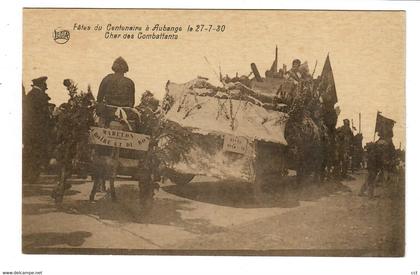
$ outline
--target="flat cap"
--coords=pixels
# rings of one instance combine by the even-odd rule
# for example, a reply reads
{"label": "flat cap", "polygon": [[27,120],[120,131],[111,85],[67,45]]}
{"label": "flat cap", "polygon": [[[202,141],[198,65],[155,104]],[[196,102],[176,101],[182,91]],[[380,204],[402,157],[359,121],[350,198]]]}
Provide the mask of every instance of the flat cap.
{"label": "flat cap", "polygon": [[48,78],[47,76],[43,76],[32,80],[34,86],[35,85],[45,84],[45,83]]}

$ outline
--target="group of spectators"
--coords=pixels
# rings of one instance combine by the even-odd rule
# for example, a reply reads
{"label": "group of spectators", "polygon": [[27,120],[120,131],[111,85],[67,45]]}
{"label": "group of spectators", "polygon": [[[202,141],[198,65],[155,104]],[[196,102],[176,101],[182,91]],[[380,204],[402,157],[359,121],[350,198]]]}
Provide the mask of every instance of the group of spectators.
{"label": "group of spectators", "polygon": [[[23,88],[23,181],[27,183],[34,183],[43,169],[47,169],[51,165],[50,160],[55,159],[63,166],[68,167],[67,171],[72,171],[75,166],[75,159],[79,163],[79,167],[87,167],[89,160],[88,148],[89,128],[96,123],[101,127],[108,127],[119,108],[128,108],[126,114],[128,120],[142,113],[143,118],[134,119],[135,123],[133,131],[140,128],[145,129],[145,135],[150,127],[149,122],[158,108],[159,102],[149,90],[143,93],[139,105],[134,108],[135,100],[135,85],[133,81],[123,75],[129,70],[127,62],[120,56],[114,62],[112,66],[113,73],[107,75],[100,84],[96,101],[89,88],[87,93],[79,93],[76,85],[70,78],[62,81],[68,92],[69,100],[58,107],[49,102],[50,98],[47,93],[47,77],[43,76],[32,80],[32,88],[26,95]],[[336,102],[335,87],[323,80],[323,75],[317,79],[313,79],[306,66],[302,66],[300,60],[296,59],[293,63],[292,68],[286,72],[279,70],[275,75],[266,73],[266,77],[286,79],[279,88],[277,97],[289,104],[290,122],[305,126],[301,119],[306,115],[312,119],[320,132],[324,132],[326,138],[320,141],[325,148],[326,159],[333,163],[322,169],[328,169],[332,167],[340,178],[345,178],[349,170],[355,170],[367,166],[368,172],[367,182],[361,190],[361,194],[368,192],[369,196],[373,196],[373,184],[379,173],[385,171],[392,172],[395,166],[396,151],[392,141],[392,131],[386,131],[387,135],[380,135],[379,140],[374,143],[368,143],[364,149],[362,145],[363,136],[359,133],[354,135],[348,119],[344,119],[343,126],[336,128],[338,114],[334,104]],[[294,92],[294,95],[290,102],[288,96]],[[87,175],[87,171],[81,171],[81,175]],[[296,134],[306,134],[303,130]],[[99,116],[95,122],[95,115]]]}
{"label": "group of spectators", "polygon": [[[89,128],[95,124],[101,127],[108,127],[115,114],[116,109],[120,107],[127,110],[128,119],[135,117],[134,125],[130,125],[131,131],[135,131],[139,128],[148,128],[146,117],[157,110],[159,103],[150,91],[143,93],[139,105],[134,108],[135,90],[134,82],[123,75],[128,71],[128,63],[120,56],[114,62],[112,66],[113,73],[107,75],[100,84],[96,101],[89,87],[87,92],[79,91],[73,80],[67,78],[63,82],[69,97],[68,101],[58,106],[49,102],[50,98],[47,93],[48,88],[47,83],[48,77],[44,76],[32,80],[32,89],[26,94],[23,88],[23,183],[35,183],[42,170],[48,172],[49,168],[59,165],[67,168],[69,174],[76,168],[82,177],[86,177],[89,158]],[[137,117],[141,112],[143,119]]]}

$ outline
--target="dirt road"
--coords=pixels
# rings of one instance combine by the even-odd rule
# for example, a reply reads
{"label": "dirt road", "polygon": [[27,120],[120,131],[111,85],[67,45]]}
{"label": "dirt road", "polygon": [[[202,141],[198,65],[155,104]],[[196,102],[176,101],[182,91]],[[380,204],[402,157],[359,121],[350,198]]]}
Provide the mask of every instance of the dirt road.
{"label": "dirt road", "polygon": [[220,251],[215,254],[246,254],[307,255],[398,256],[403,254],[404,234],[404,221],[403,184],[396,182],[383,183],[376,190],[377,197],[370,199],[357,195],[366,174],[362,172],[351,175],[352,179],[340,183],[330,182],[319,185],[308,183],[297,187],[292,177],[281,184],[269,185],[257,203],[254,198],[251,187],[240,183],[220,182],[202,177],[185,186],[176,186],[169,182],[164,183],[157,195],[151,212],[146,216],[138,209],[137,187],[135,182],[119,180],[117,184],[118,202],[113,203],[104,192],[99,194],[96,203],[88,203],[88,195],[92,185],[91,181],[72,180],[73,188],[67,192],[62,206],[56,206],[49,196],[54,184],[54,178],[44,176],[38,185],[23,185],[23,251],[29,253],[123,253],[148,254],[152,253],[177,254],[213,254],[215,249]]}

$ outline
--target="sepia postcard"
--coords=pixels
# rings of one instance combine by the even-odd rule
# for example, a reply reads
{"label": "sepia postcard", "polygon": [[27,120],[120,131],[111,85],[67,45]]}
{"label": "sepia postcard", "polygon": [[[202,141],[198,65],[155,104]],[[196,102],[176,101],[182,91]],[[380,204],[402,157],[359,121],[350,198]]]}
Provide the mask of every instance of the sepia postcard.
{"label": "sepia postcard", "polygon": [[76,254],[322,256],[403,257],[405,252],[405,11],[249,10],[23,8],[22,140],[22,253],[27,254]]}

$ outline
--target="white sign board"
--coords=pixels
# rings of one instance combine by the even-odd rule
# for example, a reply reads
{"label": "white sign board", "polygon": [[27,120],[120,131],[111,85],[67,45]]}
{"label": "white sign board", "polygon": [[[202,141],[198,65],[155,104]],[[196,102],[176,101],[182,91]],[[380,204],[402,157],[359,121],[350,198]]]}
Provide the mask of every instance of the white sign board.
{"label": "white sign board", "polygon": [[242,154],[246,154],[247,149],[248,145],[248,141],[246,138],[232,135],[224,135],[223,151],[233,152]]}
{"label": "white sign board", "polygon": [[107,129],[109,128],[90,127],[90,143],[93,144],[101,145],[120,148],[130,149],[134,150],[147,151],[149,147],[150,136],[136,133],[119,130]]}

